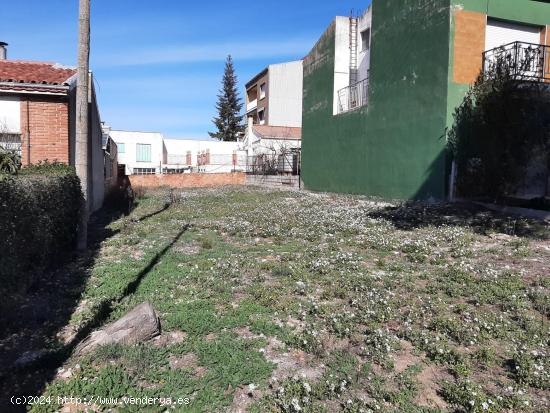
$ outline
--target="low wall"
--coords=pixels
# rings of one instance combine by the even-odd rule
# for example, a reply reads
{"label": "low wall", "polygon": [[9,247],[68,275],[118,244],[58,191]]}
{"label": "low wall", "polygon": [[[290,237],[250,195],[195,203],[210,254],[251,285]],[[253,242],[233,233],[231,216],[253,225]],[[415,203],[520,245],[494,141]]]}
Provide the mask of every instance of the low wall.
{"label": "low wall", "polygon": [[297,190],[301,188],[300,187],[299,176],[281,175],[246,175],[246,185],[268,187],[266,188],[293,189]]}
{"label": "low wall", "polygon": [[193,188],[212,187],[228,185],[244,185],[246,178],[245,174],[241,172],[236,172],[232,173],[194,173],[153,175],[129,175],[130,182],[133,187],[138,187],[153,188],[160,187],[183,188]]}

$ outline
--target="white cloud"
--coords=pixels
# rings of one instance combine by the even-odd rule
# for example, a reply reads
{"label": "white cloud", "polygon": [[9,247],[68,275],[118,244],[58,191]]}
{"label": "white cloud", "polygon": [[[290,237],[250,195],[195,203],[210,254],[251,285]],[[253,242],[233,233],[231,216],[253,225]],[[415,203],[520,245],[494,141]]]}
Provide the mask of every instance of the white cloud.
{"label": "white cloud", "polygon": [[135,66],[142,65],[219,61],[224,60],[229,53],[236,60],[245,60],[294,56],[295,59],[300,59],[307,53],[314,43],[312,39],[294,39],[263,41],[215,43],[204,43],[200,45],[163,47],[155,48],[150,47],[111,54],[102,54],[95,57],[95,67]]}

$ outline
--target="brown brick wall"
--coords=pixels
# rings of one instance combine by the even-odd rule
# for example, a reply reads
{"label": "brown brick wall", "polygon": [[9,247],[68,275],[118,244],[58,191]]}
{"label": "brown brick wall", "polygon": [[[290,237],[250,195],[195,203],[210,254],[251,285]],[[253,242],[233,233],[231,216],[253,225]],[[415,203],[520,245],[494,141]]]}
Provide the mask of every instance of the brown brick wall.
{"label": "brown brick wall", "polygon": [[235,173],[196,173],[180,174],[158,175],[134,175],[128,176],[133,187],[155,188],[160,187],[183,188],[191,188],[214,187],[228,185],[245,185],[245,173],[237,172]]}
{"label": "brown brick wall", "polygon": [[[47,159],[51,161],[56,160],[60,162],[69,163],[69,110],[68,103],[63,98],[53,97],[31,97],[21,100],[22,161],[23,165],[27,165],[29,158],[28,154],[27,129],[28,124],[30,135],[30,163],[36,163]],[[29,112],[27,118],[27,107]]]}
{"label": "brown brick wall", "polygon": [[454,82],[462,84],[471,84],[476,80],[482,68],[482,57],[485,47],[486,22],[487,16],[482,13],[460,10],[454,12],[455,26],[454,49],[454,61],[453,76]]}

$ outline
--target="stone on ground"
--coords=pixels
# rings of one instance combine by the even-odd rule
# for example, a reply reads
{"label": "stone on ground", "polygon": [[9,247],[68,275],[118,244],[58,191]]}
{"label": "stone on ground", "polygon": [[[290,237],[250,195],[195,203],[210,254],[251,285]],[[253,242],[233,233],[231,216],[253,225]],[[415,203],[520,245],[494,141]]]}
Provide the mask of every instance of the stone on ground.
{"label": "stone on ground", "polygon": [[150,340],[160,334],[160,322],[150,302],[144,302],[133,309],[123,317],[99,330],[95,331],[77,346],[76,350],[76,354],[83,354],[88,353],[100,345],[113,344],[117,343],[131,345]]}

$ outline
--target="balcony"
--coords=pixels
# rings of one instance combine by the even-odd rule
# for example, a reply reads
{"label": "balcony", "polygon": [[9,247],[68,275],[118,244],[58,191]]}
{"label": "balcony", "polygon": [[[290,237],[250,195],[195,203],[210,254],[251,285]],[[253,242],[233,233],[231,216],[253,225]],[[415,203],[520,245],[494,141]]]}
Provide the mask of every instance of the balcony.
{"label": "balcony", "polygon": [[369,79],[367,75],[367,78],[354,84],[342,89],[338,91],[338,114],[339,114],[355,110],[368,105],[368,93]]}
{"label": "balcony", "polygon": [[256,109],[257,107],[258,100],[256,99],[255,99],[246,104],[246,109],[247,113],[248,113]]}
{"label": "balcony", "polygon": [[493,49],[483,52],[483,72],[485,76],[497,76],[500,74],[508,74],[519,79],[524,79],[538,81],[543,81],[550,80],[550,47],[544,45],[521,42],[515,42]]}

